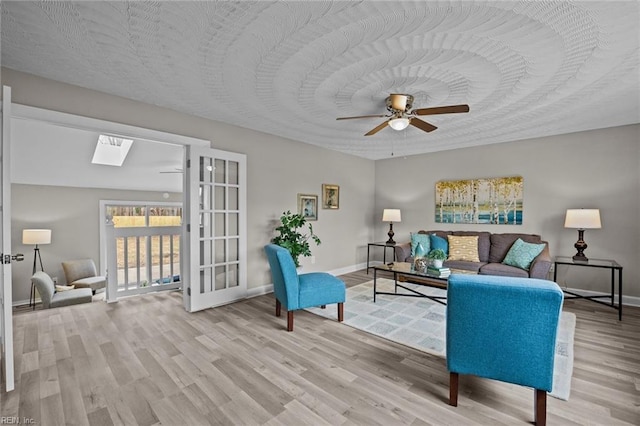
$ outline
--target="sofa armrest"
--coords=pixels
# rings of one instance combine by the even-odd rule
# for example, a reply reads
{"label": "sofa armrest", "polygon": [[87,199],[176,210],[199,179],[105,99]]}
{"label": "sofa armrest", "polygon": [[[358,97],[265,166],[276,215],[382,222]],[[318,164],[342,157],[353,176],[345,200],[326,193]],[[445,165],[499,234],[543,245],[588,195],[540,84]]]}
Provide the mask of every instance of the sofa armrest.
{"label": "sofa armrest", "polygon": [[395,258],[397,262],[405,262],[411,255],[411,245],[410,241],[405,243],[397,244],[394,248],[395,254]]}
{"label": "sofa armrest", "polygon": [[529,274],[529,278],[548,279],[548,274],[552,264],[552,260],[550,254],[548,242],[544,241],[545,247],[541,253],[535,258],[530,267]]}

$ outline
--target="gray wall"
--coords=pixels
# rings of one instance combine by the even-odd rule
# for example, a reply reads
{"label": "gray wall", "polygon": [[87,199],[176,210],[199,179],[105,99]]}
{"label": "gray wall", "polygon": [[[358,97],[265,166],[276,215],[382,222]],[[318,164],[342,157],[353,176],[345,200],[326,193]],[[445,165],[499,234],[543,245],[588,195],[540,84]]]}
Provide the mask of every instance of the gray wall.
{"label": "gray wall", "polygon": [[[315,232],[322,238],[322,245],[312,250],[317,262],[313,266],[307,258],[302,263],[306,270],[335,270],[366,262],[366,244],[370,239],[374,225],[373,214],[375,165],[373,161],[347,155],[278,137],[185,114],[75,86],[49,80],[2,68],[2,83],[12,87],[12,101],[16,103],[209,140],[214,148],[247,154],[248,168],[248,288],[260,287],[272,282],[262,248],[274,236],[273,229],[281,213],[286,210],[297,211],[297,193],[321,195],[321,184],[327,183],[340,185],[340,210],[319,210],[319,220],[313,223]],[[98,241],[87,238],[85,252],[98,252]],[[16,277],[15,292],[21,291],[28,274],[23,277]],[[34,203],[31,211],[42,210],[43,203]],[[45,194],[49,188],[41,188],[40,193]],[[53,222],[57,218],[52,214],[49,220]],[[47,221],[47,217],[41,216],[39,220]],[[21,225],[15,224],[16,228],[21,232]],[[38,194],[34,194],[34,200],[40,199]]]}
{"label": "gray wall", "polygon": [[[435,229],[487,230],[493,232],[514,232],[537,233],[550,243],[551,255],[572,255],[576,253],[573,245],[577,239],[577,230],[563,228],[566,208],[600,208],[603,229],[585,230],[586,256],[594,258],[615,259],[623,266],[624,294],[640,297],[640,125],[625,126],[535,139],[376,161],[376,211],[394,207],[402,209],[402,222],[394,225],[395,241],[407,241],[411,231]],[[435,223],[435,183],[440,180],[513,176],[524,176],[524,213],[522,225],[456,225]],[[590,290],[608,292],[609,272],[590,268],[560,267],[558,271],[558,284]],[[376,236],[384,236],[389,226],[377,220]]]}

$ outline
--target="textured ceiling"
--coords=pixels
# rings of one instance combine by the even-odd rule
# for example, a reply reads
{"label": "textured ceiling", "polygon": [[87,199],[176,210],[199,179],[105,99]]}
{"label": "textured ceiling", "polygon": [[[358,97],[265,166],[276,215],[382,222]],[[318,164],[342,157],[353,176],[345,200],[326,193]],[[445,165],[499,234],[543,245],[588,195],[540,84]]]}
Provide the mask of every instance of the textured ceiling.
{"label": "textured ceiling", "polygon": [[[429,152],[629,124],[640,122],[639,9],[638,1],[505,1],[335,2],[329,1],[285,2],[22,2],[2,1],[2,66],[339,151],[372,159]],[[385,120],[381,118],[339,121],[335,117],[386,113],[385,100],[389,93],[413,94],[415,108],[468,103],[470,113],[422,117],[439,128],[428,134],[414,127],[398,132],[388,127],[370,138],[362,135]]]}

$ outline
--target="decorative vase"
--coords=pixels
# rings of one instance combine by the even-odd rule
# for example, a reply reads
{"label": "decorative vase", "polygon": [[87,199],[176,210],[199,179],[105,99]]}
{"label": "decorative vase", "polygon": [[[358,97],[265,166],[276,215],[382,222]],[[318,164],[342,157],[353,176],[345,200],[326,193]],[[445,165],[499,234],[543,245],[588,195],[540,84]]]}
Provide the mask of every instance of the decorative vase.
{"label": "decorative vase", "polygon": [[414,258],[424,258],[427,254],[427,252],[422,244],[418,242],[416,245],[414,253]]}
{"label": "decorative vase", "polygon": [[443,260],[439,259],[433,259],[432,261],[432,265],[437,268],[442,268],[443,264]]}
{"label": "decorative vase", "polygon": [[428,263],[426,258],[423,257],[419,257],[414,259],[414,267],[415,271],[420,272],[424,272],[426,269]]}

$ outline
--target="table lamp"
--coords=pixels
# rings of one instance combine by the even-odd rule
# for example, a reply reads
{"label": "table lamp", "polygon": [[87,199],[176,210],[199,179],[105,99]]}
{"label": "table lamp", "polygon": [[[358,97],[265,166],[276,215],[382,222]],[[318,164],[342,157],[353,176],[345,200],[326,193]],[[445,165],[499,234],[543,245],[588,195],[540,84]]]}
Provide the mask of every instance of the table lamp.
{"label": "table lamp", "polygon": [[573,256],[573,260],[587,262],[588,258],[585,256],[584,251],[588,246],[584,240],[584,229],[601,229],[601,222],[599,209],[567,209],[564,227],[578,229],[578,241],[573,245],[577,250],[577,254]]}
{"label": "table lamp", "polygon": [[382,222],[389,222],[390,226],[388,234],[389,238],[386,244],[397,244],[393,239],[394,234],[393,227],[393,222],[401,222],[401,211],[398,209],[383,209],[383,215]]}

